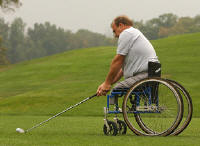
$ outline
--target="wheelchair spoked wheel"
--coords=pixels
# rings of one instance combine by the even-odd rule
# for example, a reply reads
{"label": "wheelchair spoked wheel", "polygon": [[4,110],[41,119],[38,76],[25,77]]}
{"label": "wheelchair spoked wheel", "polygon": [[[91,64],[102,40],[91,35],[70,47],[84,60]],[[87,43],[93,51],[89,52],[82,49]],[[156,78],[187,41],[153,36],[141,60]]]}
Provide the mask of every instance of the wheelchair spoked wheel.
{"label": "wheelchair spoked wheel", "polygon": [[182,85],[175,81],[167,79],[170,82],[176,87],[174,88],[177,88],[179,92],[180,92],[183,99],[184,106],[184,110],[183,117],[182,121],[176,130],[169,135],[177,135],[181,133],[189,124],[192,118],[193,109],[192,100],[188,92],[187,91]]}
{"label": "wheelchair spoked wheel", "polygon": [[[181,123],[179,125],[170,135],[177,135],[181,133],[189,124],[192,118],[192,114],[193,110],[192,100],[189,94],[185,88],[177,82],[172,80],[167,79],[167,81],[171,82],[173,85],[179,92],[182,98],[183,98],[184,108],[183,118]],[[141,127],[144,131],[148,133],[147,127]]]}
{"label": "wheelchair spoked wheel", "polygon": [[[141,80],[135,83],[125,96],[123,102],[122,108],[124,119],[127,125],[136,135],[153,136],[166,136],[173,132],[178,126],[182,119],[183,111],[183,102],[181,97],[176,88],[172,84],[165,80],[160,78],[149,78]],[[139,127],[134,123],[135,119]]]}

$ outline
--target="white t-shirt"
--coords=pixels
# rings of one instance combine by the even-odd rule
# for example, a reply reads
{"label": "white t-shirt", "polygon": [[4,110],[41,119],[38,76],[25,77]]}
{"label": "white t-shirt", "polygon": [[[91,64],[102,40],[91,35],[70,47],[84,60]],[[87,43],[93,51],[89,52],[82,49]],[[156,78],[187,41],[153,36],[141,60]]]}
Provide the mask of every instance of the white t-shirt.
{"label": "white t-shirt", "polygon": [[153,47],[146,37],[138,30],[132,27],[126,29],[120,34],[118,42],[117,54],[123,55],[126,56],[125,59],[122,69],[123,69],[123,73],[125,78],[131,77],[132,76],[137,73],[142,72],[147,72],[148,70],[148,63],[149,61],[158,62],[158,58],[156,55],[156,53]]}

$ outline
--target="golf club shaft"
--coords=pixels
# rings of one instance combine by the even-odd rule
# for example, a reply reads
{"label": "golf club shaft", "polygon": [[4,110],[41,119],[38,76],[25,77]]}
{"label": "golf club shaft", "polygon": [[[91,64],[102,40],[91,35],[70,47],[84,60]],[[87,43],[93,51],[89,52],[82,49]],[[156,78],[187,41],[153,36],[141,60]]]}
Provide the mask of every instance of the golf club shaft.
{"label": "golf club shaft", "polygon": [[60,112],[46,120],[34,126],[33,127],[26,130],[24,131],[27,132],[28,132],[35,128],[36,128],[45,123],[55,118],[60,115],[73,108],[85,102],[90,99],[91,99],[96,96],[98,95],[96,94],[93,95],[89,97],[74,105],[69,107],[69,108],[66,109],[61,112]]}

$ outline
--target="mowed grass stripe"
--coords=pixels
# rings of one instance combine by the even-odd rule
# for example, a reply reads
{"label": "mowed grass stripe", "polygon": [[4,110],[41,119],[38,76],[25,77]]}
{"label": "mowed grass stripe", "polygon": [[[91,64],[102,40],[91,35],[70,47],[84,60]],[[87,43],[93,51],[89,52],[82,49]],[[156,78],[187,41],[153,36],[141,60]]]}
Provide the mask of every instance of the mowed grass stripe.
{"label": "mowed grass stripe", "polygon": [[35,146],[56,146],[54,145],[63,146],[69,146],[73,145],[78,146],[94,146],[115,145],[119,146],[121,145],[136,146],[145,145],[152,146],[156,145],[169,146],[186,146],[190,145],[194,146],[198,146],[200,141],[199,137],[200,129],[195,127],[198,127],[200,120],[199,118],[194,118],[191,124],[182,134],[178,136],[158,137],[142,137],[134,135],[128,128],[128,134],[124,135],[110,136],[105,136],[102,129],[103,125],[103,117],[91,117],[83,116],[81,117],[77,116],[73,117],[69,116],[62,116],[57,118],[42,126],[37,128],[30,132],[25,134],[21,134],[14,132],[17,127],[25,128],[29,128],[38,123],[49,118],[49,116],[1,116],[0,123],[0,129],[1,133],[0,140],[0,145],[9,146],[28,146],[26,145]]}

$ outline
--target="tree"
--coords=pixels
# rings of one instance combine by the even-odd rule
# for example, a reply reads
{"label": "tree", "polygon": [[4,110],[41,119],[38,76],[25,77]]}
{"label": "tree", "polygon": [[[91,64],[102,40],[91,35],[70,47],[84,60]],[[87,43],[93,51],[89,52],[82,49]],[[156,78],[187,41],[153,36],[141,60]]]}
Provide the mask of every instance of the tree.
{"label": "tree", "polygon": [[23,54],[27,51],[24,49],[26,49],[24,45],[25,36],[24,35],[25,28],[25,24],[21,18],[16,18],[12,23],[10,27],[9,37],[8,41],[9,39],[9,44],[7,52],[8,52],[8,57],[9,59],[12,63],[20,61],[25,60],[25,54]]}
{"label": "tree", "polygon": [[194,19],[189,17],[181,17],[177,22],[170,30],[170,35],[182,34],[187,33],[198,32],[194,29],[197,29],[193,26],[195,26]]}
{"label": "tree", "polygon": [[174,26],[177,22],[178,17],[175,15],[171,13],[167,13],[167,14],[160,15],[158,19],[158,23],[160,27],[170,28],[170,27]]}
{"label": "tree", "polygon": [[[25,33],[25,24],[21,18],[17,18],[10,24],[6,23],[3,18],[0,18],[0,32],[1,42],[0,46],[1,50],[1,55],[5,55],[6,53],[11,63],[15,63],[17,62],[50,55],[62,52],[73,49],[92,47],[101,46],[116,45],[116,40],[108,38],[104,35],[97,33],[84,29],[80,29],[75,33],[73,33],[69,30],[65,30],[61,28],[47,22],[41,24],[35,23],[34,28],[27,28],[27,33]],[[135,21],[133,26],[141,30],[148,39],[156,39],[173,35],[187,33],[196,32],[200,32],[200,14],[193,18],[187,17],[183,17],[179,18],[175,15],[170,13],[161,15],[157,18],[154,18],[145,22],[141,21]],[[3,57],[0,58],[4,58],[5,61],[5,56]]]}
{"label": "tree", "polygon": [[[8,44],[8,38],[9,28],[8,23],[5,22],[3,18],[0,18],[0,65],[5,64],[9,63],[8,62],[6,55],[6,53],[7,49],[4,47],[2,46],[7,46]],[[4,40],[4,41],[1,40],[5,39]]]}
{"label": "tree", "polygon": [[158,35],[160,39],[161,38],[169,36],[170,30],[169,28],[165,27],[160,27]]}
{"label": "tree", "polygon": [[4,10],[13,10],[17,7],[21,6],[21,4],[20,0],[0,0],[0,7]]}
{"label": "tree", "polygon": [[195,16],[194,20],[195,26],[194,26],[196,31],[200,32],[200,15],[196,15],[198,16]]}
{"label": "tree", "polygon": [[154,18],[148,21],[144,24],[144,27],[142,31],[147,38],[151,40],[153,39],[157,39],[158,38],[158,34],[160,26],[159,23],[159,19],[158,18]]}
{"label": "tree", "polygon": [[139,21],[134,21],[133,19],[134,25],[134,27],[140,30],[144,29],[144,25],[143,20]]}
{"label": "tree", "polygon": [[74,39],[79,41],[77,41],[78,43],[76,47],[80,48],[84,48],[97,46],[110,45],[114,45],[114,40],[113,42],[108,38],[107,38],[103,35],[99,33],[92,32],[86,29],[79,29],[76,33],[74,37],[76,38]]}
{"label": "tree", "polygon": [[9,63],[6,56],[6,47],[5,49],[2,45],[2,40],[0,36],[0,65],[4,65]]}
{"label": "tree", "polygon": [[7,46],[9,42],[8,41],[9,28],[9,24],[5,22],[6,21],[2,18],[0,18],[0,37],[2,37],[4,41],[3,40],[3,45],[6,46]]}
{"label": "tree", "polygon": [[34,44],[33,48],[36,48],[35,53],[39,55],[37,56],[40,57],[57,53],[65,51],[71,49],[73,49],[70,41],[71,41],[72,34],[71,31],[65,31],[65,30],[61,28],[57,28],[56,25],[53,25],[48,22],[45,22],[45,24],[41,24],[35,23],[33,29],[31,28],[28,29],[27,36],[30,42],[32,41],[33,46]]}
{"label": "tree", "polygon": [[166,37],[170,35],[170,28],[171,28],[175,25],[176,25],[178,18],[177,16],[171,13],[167,13],[167,14],[160,15],[158,19],[159,19],[159,28],[158,37],[161,38]]}

